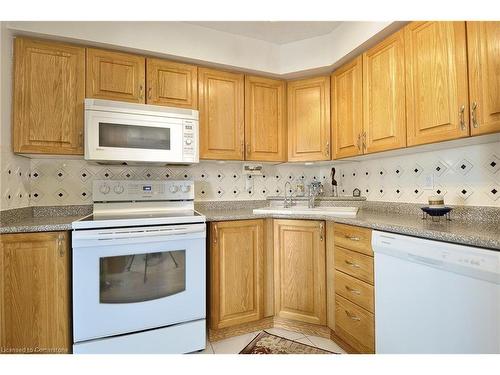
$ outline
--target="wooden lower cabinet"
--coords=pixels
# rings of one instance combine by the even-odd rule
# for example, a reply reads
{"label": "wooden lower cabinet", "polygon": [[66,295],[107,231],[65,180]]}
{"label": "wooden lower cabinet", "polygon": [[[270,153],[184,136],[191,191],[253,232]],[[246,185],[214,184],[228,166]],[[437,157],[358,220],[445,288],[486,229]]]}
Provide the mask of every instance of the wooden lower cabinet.
{"label": "wooden lower cabinet", "polygon": [[210,224],[210,312],[209,325],[212,330],[220,329],[260,320],[264,317],[263,299],[264,267],[263,261],[264,255],[264,220],[243,220],[239,221],[214,222]]}
{"label": "wooden lower cabinet", "polygon": [[371,229],[339,224],[333,224],[333,230],[334,236],[328,238],[328,246],[331,247],[333,241],[333,259],[328,262],[327,274],[328,278],[328,306],[335,311],[329,311],[329,317],[328,326],[334,330],[334,337],[339,338],[357,352],[362,353],[375,353],[375,325],[373,252],[371,246]]}
{"label": "wooden lower cabinet", "polygon": [[68,232],[47,232],[0,235],[0,353],[69,353],[71,349],[70,316],[71,312],[70,303],[70,245]]}
{"label": "wooden lower cabinet", "polygon": [[295,220],[274,220],[274,259],[275,281],[275,315],[279,317],[313,324],[326,325],[326,316],[325,233],[325,223],[321,221]]}

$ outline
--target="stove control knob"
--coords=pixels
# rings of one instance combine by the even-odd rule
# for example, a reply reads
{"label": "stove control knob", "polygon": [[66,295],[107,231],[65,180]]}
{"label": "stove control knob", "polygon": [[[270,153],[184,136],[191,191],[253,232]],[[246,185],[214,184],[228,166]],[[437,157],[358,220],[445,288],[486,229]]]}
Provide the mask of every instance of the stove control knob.
{"label": "stove control knob", "polygon": [[178,186],[174,185],[171,185],[169,189],[170,192],[172,193],[176,193],[178,190]]}
{"label": "stove control knob", "polygon": [[108,194],[110,191],[110,186],[106,184],[104,184],[100,186],[99,191],[103,194]]}
{"label": "stove control knob", "polygon": [[181,191],[184,193],[186,193],[190,191],[190,186],[188,185],[184,185],[181,187]]}
{"label": "stove control knob", "polygon": [[116,185],[114,188],[114,192],[117,194],[122,194],[124,192],[124,188],[123,185]]}

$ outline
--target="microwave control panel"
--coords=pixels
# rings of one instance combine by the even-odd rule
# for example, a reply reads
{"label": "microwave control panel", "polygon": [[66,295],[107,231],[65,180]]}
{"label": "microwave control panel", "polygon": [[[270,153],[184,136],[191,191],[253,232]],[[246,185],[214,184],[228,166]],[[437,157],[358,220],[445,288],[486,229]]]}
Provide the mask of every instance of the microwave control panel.
{"label": "microwave control panel", "polygon": [[197,162],[198,157],[197,156],[198,147],[197,143],[198,135],[198,122],[190,120],[183,120],[183,162]]}

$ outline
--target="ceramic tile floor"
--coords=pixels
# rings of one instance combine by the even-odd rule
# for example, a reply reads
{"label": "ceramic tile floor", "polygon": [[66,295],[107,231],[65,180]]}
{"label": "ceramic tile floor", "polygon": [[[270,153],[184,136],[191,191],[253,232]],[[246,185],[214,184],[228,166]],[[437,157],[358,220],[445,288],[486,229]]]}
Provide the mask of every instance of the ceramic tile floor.
{"label": "ceramic tile floor", "polygon": [[[207,345],[204,351],[199,352],[199,354],[237,354],[262,331],[258,331],[246,334],[211,343],[212,342],[207,341]],[[323,349],[338,353],[346,353],[336,343],[328,339],[320,337],[307,335],[279,328],[266,329],[267,332],[292,340]]]}

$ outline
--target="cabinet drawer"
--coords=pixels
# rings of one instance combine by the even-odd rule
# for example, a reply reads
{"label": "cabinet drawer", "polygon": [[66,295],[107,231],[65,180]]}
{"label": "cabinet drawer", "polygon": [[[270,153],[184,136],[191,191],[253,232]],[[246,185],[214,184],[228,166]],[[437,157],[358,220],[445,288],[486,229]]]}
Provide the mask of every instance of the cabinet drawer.
{"label": "cabinet drawer", "polygon": [[336,246],[335,251],[334,260],[335,268],[347,274],[369,283],[373,285],[373,258],[365,255]]}
{"label": "cabinet drawer", "polygon": [[335,246],[341,246],[345,248],[363,253],[367,255],[373,256],[373,253],[371,245],[371,229],[347,225],[341,224],[334,224],[334,242]]}
{"label": "cabinet drawer", "polygon": [[[335,311],[336,333],[343,337],[350,344],[361,351],[364,351],[364,347],[370,351],[374,351],[374,315],[350,302],[344,298],[336,294],[336,307]],[[355,339],[358,343],[352,342],[351,337]]]}
{"label": "cabinet drawer", "polygon": [[339,295],[373,313],[374,311],[374,307],[373,286],[339,271],[335,271],[335,292]]}

